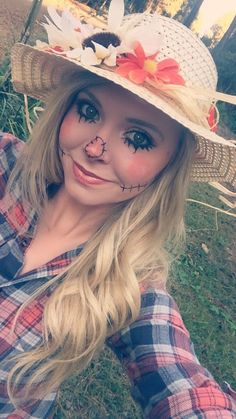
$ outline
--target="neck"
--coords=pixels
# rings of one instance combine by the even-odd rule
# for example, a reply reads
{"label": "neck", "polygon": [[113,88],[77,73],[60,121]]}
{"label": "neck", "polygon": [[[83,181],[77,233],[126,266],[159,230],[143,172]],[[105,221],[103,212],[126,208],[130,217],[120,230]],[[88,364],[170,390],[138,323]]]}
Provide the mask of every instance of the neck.
{"label": "neck", "polygon": [[53,198],[48,203],[44,210],[41,218],[41,222],[48,233],[55,233],[56,236],[73,240],[77,238],[84,238],[83,241],[86,240],[93,235],[96,231],[105,221],[111,211],[111,207],[109,208],[101,206],[88,206],[77,202],[70,196],[62,185],[62,186]]}

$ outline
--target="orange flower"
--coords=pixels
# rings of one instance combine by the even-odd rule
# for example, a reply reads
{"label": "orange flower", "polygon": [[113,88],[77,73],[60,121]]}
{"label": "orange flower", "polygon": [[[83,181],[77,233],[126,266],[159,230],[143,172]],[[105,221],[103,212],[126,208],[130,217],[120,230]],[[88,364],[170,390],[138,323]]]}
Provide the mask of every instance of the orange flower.
{"label": "orange flower", "polygon": [[149,79],[159,82],[167,84],[175,84],[184,85],[185,83],[183,78],[179,73],[179,66],[177,62],[173,59],[169,58],[163,60],[159,62],[155,60],[158,52],[154,54],[146,57],[141,44],[137,42],[134,49],[134,54],[129,53],[125,55],[127,56],[117,58],[118,67],[116,70],[117,73],[129,79],[133,82],[137,84],[142,84]]}
{"label": "orange flower", "polygon": [[60,54],[64,52],[63,48],[61,46],[57,45],[53,47],[49,46],[48,50],[47,48],[46,51],[51,52],[58,53]]}

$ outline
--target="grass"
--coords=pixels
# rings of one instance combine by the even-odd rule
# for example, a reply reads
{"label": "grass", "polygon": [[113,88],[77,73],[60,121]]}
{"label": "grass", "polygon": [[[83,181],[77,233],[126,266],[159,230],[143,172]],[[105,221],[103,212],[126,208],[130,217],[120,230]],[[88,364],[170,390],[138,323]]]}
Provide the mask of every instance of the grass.
{"label": "grass", "polygon": [[[169,283],[170,291],[178,303],[185,323],[190,333],[195,346],[196,352],[202,364],[207,367],[220,384],[225,380],[236,388],[235,364],[236,366],[236,333],[235,310],[236,291],[235,282],[236,253],[235,232],[235,219],[220,213],[216,214],[214,210],[192,203],[188,203],[186,213],[187,235],[186,249],[173,267]],[[121,365],[109,349],[105,348],[99,358],[93,361],[87,369],[81,374],[76,374],[65,383],[60,390],[54,419],[78,418],[83,419],[123,418],[136,419],[142,418],[142,414],[140,409],[131,398],[129,381],[123,371]],[[14,93],[9,80],[1,91],[0,100],[0,125],[2,130],[11,132],[25,140],[28,136],[23,97]],[[207,185],[196,185],[191,188],[190,194],[192,198],[207,202],[223,208],[223,204],[219,203],[217,192]],[[29,100],[29,109],[33,120],[33,107],[39,104],[33,100]]]}
{"label": "grass", "polygon": [[[236,260],[235,219],[223,214],[218,214],[216,223],[215,213],[211,210],[189,204],[187,209],[186,218],[188,229],[186,251],[173,268],[173,279],[171,285],[172,293],[179,305],[186,325],[189,330],[201,363],[206,366],[220,383],[224,380],[229,381],[235,388],[236,382],[236,376],[234,367],[236,363],[236,333],[235,302],[236,298],[235,277]],[[191,195],[196,198],[210,202],[219,206],[218,195],[214,190],[205,185],[197,185],[192,188]],[[207,245],[210,253],[205,253],[201,244]]]}

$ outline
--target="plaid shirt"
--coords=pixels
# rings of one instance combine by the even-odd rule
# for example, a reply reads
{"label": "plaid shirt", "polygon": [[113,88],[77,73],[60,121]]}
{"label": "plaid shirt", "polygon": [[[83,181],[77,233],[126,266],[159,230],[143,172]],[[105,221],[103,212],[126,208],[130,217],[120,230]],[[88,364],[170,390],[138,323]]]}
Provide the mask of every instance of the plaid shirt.
{"label": "plaid shirt", "polygon": [[[131,381],[131,394],[142,407],[145,418],[189,418],[236,418],[236,410],[233,398],[222,391],[209,372],[198,363],[188,332],[184,325],[177,306],[171,296],[164,291],[151,288],[142,291],[140,313],[137,320],[127,327],[106,340],[106,344],[115,352]],[[61,271],[66,266],[81,252],[81,247],[60,255],[45,265],[22,275],[19,274],[23,261],[24,252],[30,240],[20,240],[10,214],[6,214],[0,200],[0,363],[0,418],[16,419],[25,418],[48,418],[52,416],[56,398],[56,391],[49,394],[43,400],[38,400],[31,406],[18,409],[13,406],[8,397],[6,387],[7,372],[11,366],[10,356],[35,348],[42,343],[42,317],[45,303],[50,295],[50,290],[34,300],[21,314],[14,333],[9,333],[15,315],[22,303],[41,285]],[[0,133],[0,198],[3,198],[5,186],[14,162],[25,144],[11,135]],[[14,192],[15,211],[21,222],[33,233],[37,220],[34,211],[26,217],[20,203],[20,195],[16,185]]]}

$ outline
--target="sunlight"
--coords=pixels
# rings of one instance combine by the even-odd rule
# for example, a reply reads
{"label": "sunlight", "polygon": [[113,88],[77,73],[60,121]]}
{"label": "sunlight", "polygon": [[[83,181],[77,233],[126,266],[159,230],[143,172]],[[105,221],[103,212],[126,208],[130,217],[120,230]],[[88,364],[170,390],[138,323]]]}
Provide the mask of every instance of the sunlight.
{"label": "sunlight", "polygon": [[213,24],[217,22],[217,20],[224,16],[225,15],[230,12],[232,13],[232,19],[234,14],[236,13],[236,1],[234,0],[225,0],[217,3],[217,7],[216,5],[216,1],[214,0],[204,0],[204,1],[200,10],[199,14],[199,18],[201,22],[201,26],[200,26],[199,30],[202,34],[208,31]]}
{"label": "sunlight", "polygon": [[[200,9],[199,16],[199,22],[197,25],[198,30],[197,31],[201,34],[208,32],[211,26],[215,23],[222,17],[228,13],[232,12],[232,19],[233,17],[233,13],[236,13],[236,0],[226,0],[218,2],[216,6],[216,0],[204,0],[204,1]],[[71,7],[74,9],[74,5],[72,6],[73,2],[70,2],[70,0],[43,0],[43,4],[46,6],[53,6],[61,9]],[[86,7],[84,3],[81,3],[83,9],[86,10]]]}

